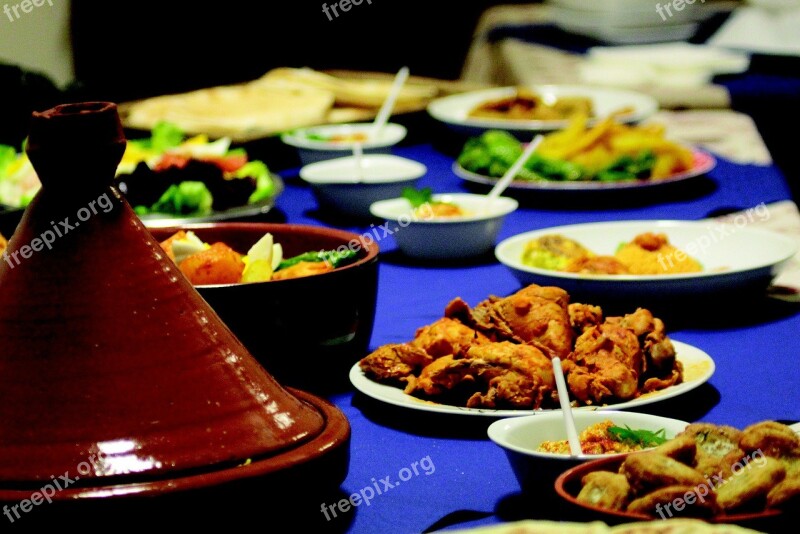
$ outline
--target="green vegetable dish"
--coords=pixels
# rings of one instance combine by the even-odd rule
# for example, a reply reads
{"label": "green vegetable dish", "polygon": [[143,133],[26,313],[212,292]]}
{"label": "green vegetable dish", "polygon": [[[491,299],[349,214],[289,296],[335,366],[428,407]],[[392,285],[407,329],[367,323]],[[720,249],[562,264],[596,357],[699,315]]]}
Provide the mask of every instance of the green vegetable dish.
{"label": "green vegetable dish", "polygon": [[[154,215],[200,217],[228,210],[267,202],[278,194],[279,185],[264,162],[250,159],[243,148],[231,148],[231,139],[223,138],[212,141],[203,135],[186,138],[183,131],[173,124],[162,122],[155,127],[148,138],[128,140],[126,150],[116,172],[117,186],[139,215]],[[35,171],[23,149],[18,151],[15,147],[0,145],[0,203],[11,208],[25,208],[41,186]]]}
{"label": "green vegetable dish", "polygon": [[[531,182],[542,181],[576,182],[587,181],[612,182],[626,181],[650,178],[657,160],[656,154],[651,150],[642,150],[633,155],[627,154],[620,155],[600,168],[591,168],[585,165],[564,159],[543,156],[540,151],[534,153],[518,173],[514,180]],[[523,143],[508,132],[496,130],[490,130],[477,137],[469,139],[465,144],[457,159],[458,164],[464,169],[473,173],[494,178],[501,178],[523,152],[524,147]]]}

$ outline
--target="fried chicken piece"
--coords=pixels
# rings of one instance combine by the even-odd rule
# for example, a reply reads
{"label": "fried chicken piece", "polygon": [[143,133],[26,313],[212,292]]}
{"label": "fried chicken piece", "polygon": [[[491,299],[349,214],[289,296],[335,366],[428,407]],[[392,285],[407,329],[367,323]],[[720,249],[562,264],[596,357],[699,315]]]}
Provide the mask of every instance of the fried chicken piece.
{"label": "fried chicken piece", "polygon": [[739,509],[746,505],[753,503],[760,504],[760,501],[765,500],[768,494],[785,476],[785,468],[779,460],[767,456],[749,462],[734,471],[732,475],[716,488],[717,502],[727,512]]}
{"label": "fried chicken piece", "polygon": [[709,491],[708,486],[670,485],[655,490],[631,501],[625,511],[667,519],[677,515],[692,517],[710,517],[718,514],[720,510],[713,493]]}
{"label": "fried chicken piece", "polygon": [[651,312],[644,308],[639,308],[634,312],[621,317],[609,317],[606,322],[618,325],[628,329],[634,333],[639,340],[644,358],[642,372],[650,376],[658,376],[669,375],[674,369],[676,352],[671,340],[667,337],[664,324],[662,320],[653,316]]}
{"label": "fried chicken piece", "polygon": [[638,494],[650,491],[655,488],[677,485],[693,487],[703,484],[707,481],[703,475],[691,467],[665,455],[650,451],[631,454],[627,456],[620,467],[620,473],[626,476],[632,489]]}
{"label": "fried chicken piece", "polygon": [[491,408],[502,407],[538,409],[544,400],[549,398],[556,388],[550,359],[535,347],[507,342],[472,345],[462,359],[450,355],[439,358],[424,368],[417,379],[410,381],[404,391],[409,394],[423,394],[427,396],[438,396],[456,392],[468,395],[466,406]]}
{"label": "fried chicken piece", "polygon": [[760,450],[764,454],[768,456],[777,457],[787,455],[800,448],[800,437],[790,428],[786,425],[773,421],[762,421],[746,427],[741,433],[740,446],[744,451],[748,452]]}
{"label": "fried chicken piece", "polygon": [[682,363],[676,360],[673,368],[666,377],[654,377],[646,378],[640,387],[640,393],[646,393],[661,390],[674,385],[679,384],[683,381],[683,367]]}
{"label": "fried chicken piece", "polygon": [[444,316],[450,318],[457,320],[466,325],[482,333],[494,341],[510,340],[513,339],[513,333],[507,329],[501,331],[492,323],[492,319],[490,315],[492,305],[500,299],[495,296],[491,296],[472,308],[460,297],[455,298],[446,306]]}
{"label": "fried chicken piece", "polygon": [[467,401],[467,407],[483,407],[494,408],[498,406],[509,406],[515,408],[527,408],[536,409],[540,407],[545,399],[551,398],[555,388],[555,381],[550,358],[533,346],[514,344],[509,341],[482,345],[472,345],[465,356],[472,362],[472,368],[476,370],[478,375],[488,386],[485,393],[477,392]]}
{"label": "fried chicken piece", "polygon": [[606,471],[595,471],[587,474],[581,479],[582,487],[576,498],[577,500],[591,505],[613,510],[623,510],[626,508],[630,494],[630,486],[625,476],[620,474]]}
{"label": "fried chicken piece", "polygon": [[505,298],[490,296],[472,309],[461,299],[455,299],[449,303],[445,310],[445,316],[459,320],[463,323],[483,333],[494,341],[512,341],[534,345],[550,356],[549,352],[565,359],[571,350],[574,337],[568,311],[569,296],[563,289],[532,284]]}
{"label": "fried chicken piece", "polygon": [[603,323],[603,311],[599,306],[580,303],[570,303],[568,306],[568,313],[570,318],[570,322],[576,334],[579,335],[590,326],[596,326]]}
{"label": "fried chicken piece", "polygon": [[420,328],[416,331],[415,338],[410,344],[424,351],[434,358],[438,358],[449,354],[460,356],[473,344],[489,343],[490,341],[485,335],[473,329],[454,319],[444,317],[429,325]]}
{"label": "fried chicken piece", "polygon": [[539,344],[553,351],[554,355],[564,358],[571,352],[573,338],[573,333],[568,311],[569,296],[565,290],[559,288],[531,285],[496,303],[492,307],[496,323],[501,322],[507,325],[517,339],[523,343],[532,343]]}
{"label": "fried chicken piece", "polygon": [[733,427],[725,425],[717,425],[709,423],[694,423],[689,425],[678,436],[692,438],[696,445],[696,450],[693,467],[703,475],[712,476],[716,474],[725,477],[731,474],[731,466],[745,456],[745,452],[739,448],[739,442],[742,435],[741,431]]}
{"label": "fried chicken piece", "polygon": [[475,383],[477,379],[468,359],[455,359],[453,355],[448,355],[434,360],[422,369],[418,377],[409,380],[404,392],[410,395],[422,393],[428,396],[437,396],[453,390],[458,386]]}
{"label": "fried chicken piece", "polygon": [[783,508],[800,503],[800,476],[787,476],[785,479],[773,487],[768,493],[766,499],[766,504],[768,508]]}
{"label": "fried chicken piece", "polygon": [[601,404],[611,399],[627,400],[636,397],[643,358],[638,340],[632,331],[619,325],[607,322],[601,325],[589,327],[576,339],[574,351],[568,357],[575,365],[566,366],[567,380],[570,390],[578,400],[588,404]]}
{"label": "fried chicken piece", "polygon": [[410,344],[388,344],[380,347],[360,360],[359,365],[366,375],[380,382],[400,382],[411,376],[432,362],[433,358],[424,351]]}

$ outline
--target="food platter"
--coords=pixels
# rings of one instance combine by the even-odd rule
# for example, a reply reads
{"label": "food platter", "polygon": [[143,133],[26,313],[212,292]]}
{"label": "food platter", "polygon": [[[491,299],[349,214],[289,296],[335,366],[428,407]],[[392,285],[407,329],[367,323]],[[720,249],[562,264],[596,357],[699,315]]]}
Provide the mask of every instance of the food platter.
{"label": "food platter", "polygon": [[[784,264],[796,254],[798,247],[794,241],[780,234],[746,226],[748,218],[743,215],[745,224],[723,224],[712,221],[639,220],[589,223],[547,228],[523,233],[501,241],[495,249],[495,256],[524,284],[556,285],[571,293],[590,294],[601,297],[649,299],[660,296],[667,297],[693,296],[766,287]],[[665,233],[671,244],[697,259],[703,266],[702,272],[651,275],[607,274],[590,275],[552,270],[529,266],[522,262],[522,252],[527,242],[547,234],[558,234],[577,241],[596,254],[613,254],[620,243],[627,242],[643,232]],[[753,219],[761,218],[752,211]]]}
{"label": "food platter", "polygon": [[274,193],[271,197],[258,202],[232,208],[225,210],[213,211],[207,214],[192,216],[177,216],[158,214],[149,214],[139,216],[145,225],[151,227],[156,227],[180,225],[193,223],[212,222],[216,222],[251,217],[267,213],[275,206],[275,201],[282,191],[284,186],[280,176],[274,173],[270,173],[275,189]]}
{"label": "food platter", "polygon": [[[357,362],[350,370],[349,377],[352,384],[358,391],[374,399],[389,404],[418,411],[448,414],[490,417],[510,417],[552,412],[552,409],[533,410],[470,408],[459,406],[441,404],[422,399],[406,394],[398,387],[379,383],[367,377]],[[634,399],[620,403],[597,406],[587,406],[576,408],[580,410],[628,409],[662,401],[687,393],[708,381],[715,371],[715,362],[707,353],[693,346],[673,340],[677,355],[677,360],[683,364],[685,377],[683,382],[656,392],[648,393]]]}
{"label": "food platter", "polygon": [[[473,134],[492,129],[499,129],[518,133],[559,130],[569,126],[569,120],[514,120],[473,118],[468,115],[475,107],[490,101],[515,95],[517,87],[501,87],[452,95],[433,100],[427,107],[428,113],[435,119],[458,131]],[[576,85],[535,85],[528,88],[546,100],[553,100],[561,97],[586,96],[593,102],[595,120],[606,117],[623,108],[631,108],[629,112],[618,115],[617,119],[621,122],[629,123],[638,122],[650,116],[658,110],[658,103],[653,97],[634,91],[608,88],[600,88]]]}
{"label": "food platter", "polygon": [[[661,187],[703,176],[712,170],[716,165],[716,158],[708,152],[698,149],[693,149],[694,163],[690,170],[659,179],[647,179],[623,181],[558,181],[552,180],[530,181],[512,181],[507,189],[511,191],[562,192],[592,192],[649,189]],[[482,185],[493,186],[499,179],[466,170],[455,161],[452,167],[454,174],[463,180]]]}
{"label": "food platter", "polygon": [[[274,208],[276,199],[282,192],[284,185],[280,176],[270,172],[275,188],[274,194],[269,198],[253,203],[224,210],[214,211],[203,215],[187,216],[175,216],[163,214],[152,214],[140,215],[140,219],[149,227],[159,227],[179,225],[194,223],[226,221],[262,215],[267,213]],[[0,205],[0,227],[11,234],[26,209]]]}

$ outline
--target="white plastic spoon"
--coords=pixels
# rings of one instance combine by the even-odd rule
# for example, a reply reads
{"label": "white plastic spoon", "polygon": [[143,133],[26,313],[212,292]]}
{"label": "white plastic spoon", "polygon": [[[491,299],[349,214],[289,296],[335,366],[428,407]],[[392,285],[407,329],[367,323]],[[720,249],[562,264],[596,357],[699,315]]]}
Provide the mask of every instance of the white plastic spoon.
{"label": "white plastic spoon", "polygon": [[558,392],[559,400],[562,411],[570,448],[571,456],[576,457],[583,454],[573,416],[568,391],[559,357],[552,357],[552,364]]}
{"label": "white plastic spoon", "polygon": [[500,196],[515,177],[524,164],[528,161],[533,153],[544,139],[543,135],[539,134],[527,146],[523,152],[506,172],[498,181],[487,195],[490,201]]}
{"label": "white plastic spoon", "polygon": [[403,67],[398,72],[395,77],[392,85],[386,99],[383,103],[373,123],[371,135],[371,139],[376,140],[387,122],[392,112],[400,92],[409,75],[409,67]]}

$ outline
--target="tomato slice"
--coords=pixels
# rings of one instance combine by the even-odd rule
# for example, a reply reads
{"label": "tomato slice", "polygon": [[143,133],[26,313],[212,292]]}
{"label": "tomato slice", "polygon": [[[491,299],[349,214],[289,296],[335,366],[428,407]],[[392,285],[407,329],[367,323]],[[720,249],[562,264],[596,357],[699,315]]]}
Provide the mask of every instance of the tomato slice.
{"label": "tomato slice", "polygon": [[189,162],[190,158],[180,155],[171,154],[167,153],[168,154],[164,154],[155,166],[154,171],[160,171],[172,167],[184,168]]}
{"label": "tomato slice", "polygon": [[227,156],[207,157],[201,158],[205,161],[213,163],[219,167],[225,172],[234,172],[243,166],[248,162],[247,154],[235,154]]}

